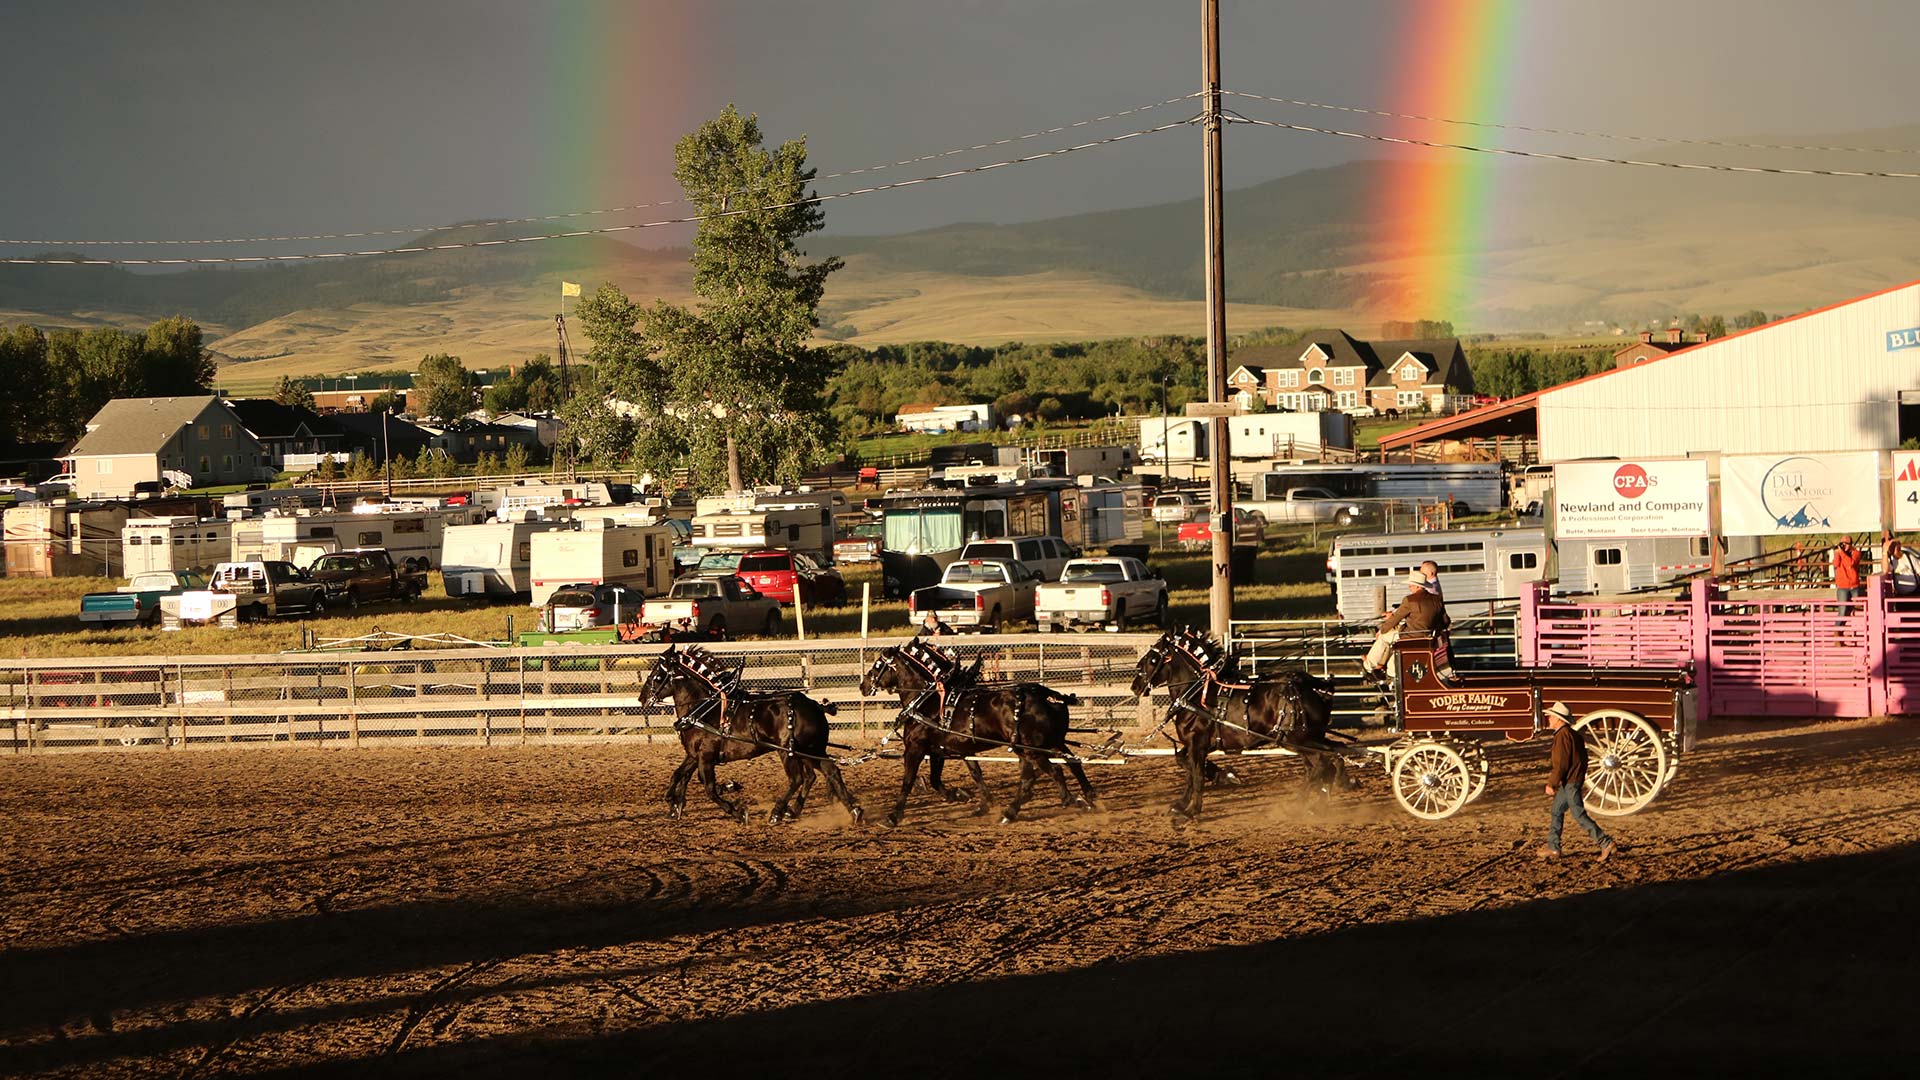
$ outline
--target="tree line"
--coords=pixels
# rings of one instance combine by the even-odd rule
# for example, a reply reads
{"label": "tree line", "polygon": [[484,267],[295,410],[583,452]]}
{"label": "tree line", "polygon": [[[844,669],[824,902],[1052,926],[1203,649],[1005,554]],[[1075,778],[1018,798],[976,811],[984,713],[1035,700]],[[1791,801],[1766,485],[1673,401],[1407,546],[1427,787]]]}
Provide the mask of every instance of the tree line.
{"label": "tree line", "polygon": [[0,329],[0,368],[7,380],[6,394],[0,394],[0,445],[65,442],[80,437],[87,422],[108,402],[117,398],[181,396],[211,393],[216,364],[203,345],[201,327],[184,317],[171,317],[152,323],[142,334],[111,327],[43,329],[26,323]]}

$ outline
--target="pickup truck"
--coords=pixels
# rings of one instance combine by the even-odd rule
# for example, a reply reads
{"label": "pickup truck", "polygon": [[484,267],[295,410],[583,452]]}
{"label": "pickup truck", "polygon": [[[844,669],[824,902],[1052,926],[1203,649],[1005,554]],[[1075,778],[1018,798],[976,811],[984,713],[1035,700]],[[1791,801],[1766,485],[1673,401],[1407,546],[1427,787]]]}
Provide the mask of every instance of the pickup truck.
{"label": "pickup truck", "polygon": [[955,629],[998,633],[1007,620],[1033,617],[1035,591],[1042,578],[1041,572],[1013,559],[977,558],[955,561],[947,567],[940,584],[915,590],[909,597],[909,620],[915,623],[930,610]]}
{"label": "pickup truck", "polygon": [[1035,622],[1042,632],[1100,627],[1123,631],[1130,622],[1150,622],[1165,627],[1168,592],[1166,582],[1138,559],[1127,557],[1081,558],[1068,563],[1059,582],[1039,585],[1035,598]]}
{"label": "pickup truck", "polygon": [[781,631],[780,604],[735,577],[693,576],[676,581],[665,598],[646,601],[641,609],[640,622],[643,633],[663,639],[679,636],[696,635],[719,641],[739,631],[756,632],[773,637]]}
{"label": "pickup truck", "polygon": [[1300,487],[1286,490],[1282,498],[1238,502],[1235,506],[1262,517],[1266,522],[1292,524],[1332,524],[1345,526],[1365,516],[1368,512],[1366,504],[1339,497],[1323,488]]}
{"label": "pickup truck", "polygon": [[174,631],[186,626],[217,624],[231,629],[244,621],[293,613],[322,614],[326,606],[325,587],[308,579],[303,571],[285,561],[253,561],[217,564],[206,589],[183,592],[161,598],[162,627]]}
{"label": "pickup truck", "polygon": [[1068,561],[1079,556],[1079,552],[1058,537],[1040,536],[970,541],[963,546],[955,561],[970,561],[978,559],[996,559],[1016,561],[1024,565],[1028,570],[1041,572],[1042,580],[1053,581],[1057,580]]}
{"label": "pickup truck", "polygon": [[426,571],[410,559],[398,566],[385,548],[360,548],[321,556],[308,567],[308,577],[325,588],[328,603],[357,608],[361,603],[386,600],[410,601],[420,596],[427,585]]}
{"label": "pickup truck", "polygon": [[156,571],[135,575],[129,584],[113,592],[85,594],[81,599],[79,618],[82,623],[97,624],[129,623],[147,627],[157,627],[161,620],[161,601],[163,597],[207,587],[205,578],[198,573],[177,571]]}

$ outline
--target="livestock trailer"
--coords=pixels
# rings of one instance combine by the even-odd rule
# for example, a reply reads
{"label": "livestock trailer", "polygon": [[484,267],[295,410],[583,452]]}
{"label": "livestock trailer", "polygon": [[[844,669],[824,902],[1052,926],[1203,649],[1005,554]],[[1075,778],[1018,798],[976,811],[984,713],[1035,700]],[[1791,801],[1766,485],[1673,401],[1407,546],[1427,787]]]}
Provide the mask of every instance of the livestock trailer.
{"label": "livestock trailer", "polygon": [[4,536],[6,574],[14,577],[123,576],[121,534],[131,514],[124,504],[83,502],[61,499],[11,507],[0,518],[0,535]]}
{"label": "livestock trailer", "polygon": [[1316,463],[1278,466],[1254,475],[1252,485],[1255,500],[1284,499],[1286,490],[1301,487],[1322,488],[1338,496],[1362,499],[1396,499],[1426,502],[1453,499],[1455,515],[1498,511],[1504,504],[1506,488],[1500,463],[1415,463],[1337,464]]}
{"label": "livestock trailer", "polygon": [[130,519],[122,530],[123,574],[128,577],[147,572],[209,569],[216,563],[230,561],[233,523],[225,518],[201,519],[189,516],[176,516],[167,518]]}

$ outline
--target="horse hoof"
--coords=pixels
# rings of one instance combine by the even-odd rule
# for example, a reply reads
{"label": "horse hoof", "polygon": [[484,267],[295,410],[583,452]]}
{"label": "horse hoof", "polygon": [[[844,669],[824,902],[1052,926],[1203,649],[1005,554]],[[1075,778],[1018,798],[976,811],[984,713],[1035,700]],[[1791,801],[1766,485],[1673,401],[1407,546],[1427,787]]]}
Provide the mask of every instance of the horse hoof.
{"label": "horse hoof", "polygon": [[1240,778],[1235,773],[1230,770],[1222,770],[1217,781],[1220,784],[1228,786],[1238,786],[1241,782]]}
{"label": "horse hoof", "polygon": [[857,827],[864,823],[864,813],[862,809],[858,807],[853,807],[850,812],[850,817],[853,825]]}
{"label": "horse hoof", "polygon": [[901,822],[901,816],[897,814],[889,814],[882,819],[882,823],[889,829],[897,828]]}
{"label": "horse hoof", "polygon": [[1003,815],[1000,819],[998,823],[1001,826],[1005,826],[1010,824],[1015,820],[1013,816],[1007,815]]}
{"label": "horse hoof", "polygon": [[971,811],[969,816],[978,817],[986,816],[990,811],[990,807],[984,806],[977,806]]}
{"label": "horse hoof", "polygon": [[1083,798],[1076,800],[1075,806],[1084,812],[1097,812],[1101,809],[1096,802]]}

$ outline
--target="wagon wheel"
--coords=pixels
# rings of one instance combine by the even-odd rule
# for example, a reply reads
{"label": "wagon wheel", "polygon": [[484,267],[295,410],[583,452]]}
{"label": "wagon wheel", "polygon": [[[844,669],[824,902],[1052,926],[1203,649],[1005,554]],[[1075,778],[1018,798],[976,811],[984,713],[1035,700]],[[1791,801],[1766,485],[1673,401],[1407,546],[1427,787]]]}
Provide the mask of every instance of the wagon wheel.
{"label": "wagon wheel", "polygon": [[1460,752],[1448,745],[1436,742],[1419,742],[1398,756],[1391,777],[1394,798],[1408,813],[1426,820],[1437,820],[1450,817],[1469,801],[1471,786],[1470,771]]}
{"label": "wagon wheel", "polygon": [[1466,743],[1458,747],[1468,772],[1469,788],[1466,801],[1470,803],[1480,798],[1484,793],[1489,773],[1489,762],[1483,747],[1477,743]]}
{"label": "wagon wheel", "polygon": [[1581,717],[1574,725],[1584,738],[1588,752],[1588,766],[1583,801],[1590,812],[1605,816],[1622,816],[1639,811],[1654,799],[1669,776],[1669,755],[1660,733],[1646,719],[1629,711],[1611,708],[1598,710]]}

